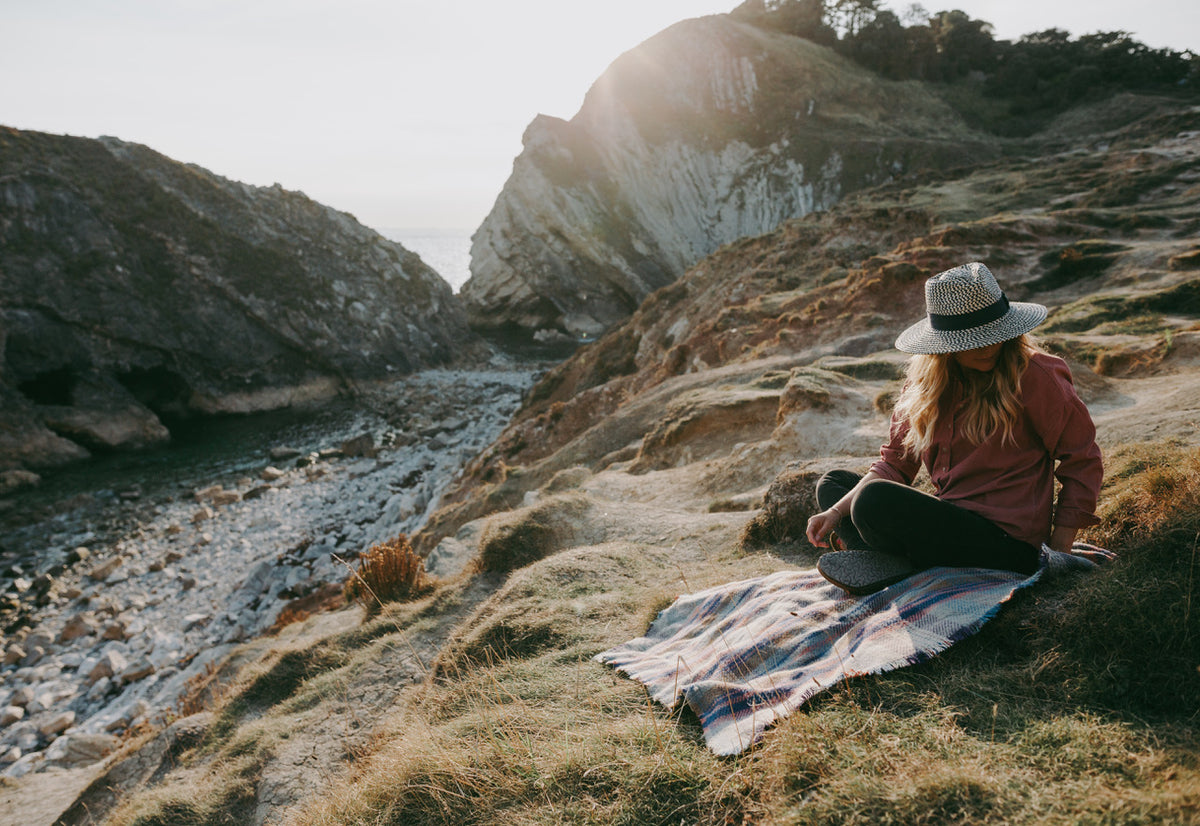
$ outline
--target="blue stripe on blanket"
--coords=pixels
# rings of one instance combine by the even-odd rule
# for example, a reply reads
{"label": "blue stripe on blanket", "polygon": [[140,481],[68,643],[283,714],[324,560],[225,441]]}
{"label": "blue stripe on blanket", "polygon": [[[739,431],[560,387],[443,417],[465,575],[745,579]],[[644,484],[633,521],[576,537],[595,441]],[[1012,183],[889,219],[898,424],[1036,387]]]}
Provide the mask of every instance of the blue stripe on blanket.
{"label": "blue stripe on blanket", "polygon": [[879,673],[926,660],[977,631],[1016,591],[1037,581],[1043,570],[1027,577],[1012,572],[972,568],[932,568],[867,597],[851,597],[812,570],[784,571],[683,596],[659,614],[646,635],[599,654],[594,658],[645,684],[653,700],[671,708],[682,698],[700,718],[707,746],[719,755],[738,754],[760,740],[766,728],[814,696],[848,677]]}

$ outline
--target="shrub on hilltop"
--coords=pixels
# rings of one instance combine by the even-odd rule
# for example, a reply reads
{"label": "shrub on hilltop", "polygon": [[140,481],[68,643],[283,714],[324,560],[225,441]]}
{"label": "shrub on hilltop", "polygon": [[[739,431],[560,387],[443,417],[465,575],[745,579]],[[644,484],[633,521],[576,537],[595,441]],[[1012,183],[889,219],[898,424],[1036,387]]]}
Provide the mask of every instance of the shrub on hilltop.
{"label": "shrub on hilltop", "polygon": [[833,48],[866,68],[892,80],[919,80],[943,84],[958,84],[973,78],[972,85],[996,104],[990,107],[966,100],[974,95],[958,92],[950,96],[978,126],[1003,134],[1030,134],[1055,115],[1075,105],[1103,100],[1123,91],[1195,93],[1200,84],[1200,60],[1193,52],[1151,48],[1122,31],[1098,32],[1074,38],[1064,30],[1052,29],[1026,34],[1017,41],[995,40],[991,24],[958,10],[927,13],[917,7],[910,8],[903,20],[891,11],[878,9],[878,0],[748,0],[733,11],[732,16],[762,28],[787,32]]}

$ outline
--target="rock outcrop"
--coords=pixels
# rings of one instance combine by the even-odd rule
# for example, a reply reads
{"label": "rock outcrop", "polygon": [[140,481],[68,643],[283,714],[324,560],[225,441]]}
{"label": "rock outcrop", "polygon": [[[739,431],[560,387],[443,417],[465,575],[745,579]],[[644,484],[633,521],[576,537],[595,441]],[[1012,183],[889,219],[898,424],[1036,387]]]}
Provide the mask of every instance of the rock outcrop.
{"label": "rock outcrop", "polygon": [[496,204],[473,238],[471,278],[460,292],[475,327],[556,332],[578,338],[595,336],[632,313],[649,293],[673,281],[692,265],[727,242],[768,232],[785,220],[829,208],[848,193],[918,169],[954,166],[993,155],[994,143],[964,126],[960,117],[921,84],[888,82],[809,41],[748,26],[722,15],[680,22],[620,57],[591,88],[579,113],[570,122],[539,115],[526,130],[523,150]]}
{"label": "rock outcrop", "polygon": [[178,163],[147,148],[110,138],[96,140],[3,129],[0,139],[0,466],[44,466],[79,458],[91,450],[144,447],[169,438],[161,417],[268,409],[337,394],[355,382],[450,362],[477,347],[450,287],[413,253],[361,225],[352,217],[277,186],[262,188],[227,180],[198,167]]}

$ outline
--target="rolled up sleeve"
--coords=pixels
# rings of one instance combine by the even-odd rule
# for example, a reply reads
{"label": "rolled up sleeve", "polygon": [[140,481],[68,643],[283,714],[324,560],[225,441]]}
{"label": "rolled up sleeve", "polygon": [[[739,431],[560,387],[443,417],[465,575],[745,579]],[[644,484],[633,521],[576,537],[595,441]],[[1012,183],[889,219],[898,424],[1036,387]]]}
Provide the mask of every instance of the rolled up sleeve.
{"label": "rolled up sleeve", "polygon": [[920,464],[918,460],[908,455],[904,448],[903,441],[909,429],[907,421],[898,419],[894,413],[889,430],[889,441],[881,447],[880,458],[869,469],[881,478],[900,483],[911,485],[920,468]]}
{"label": "rolled up sleeve", "polygon": [[1101,451],[1095,440],[1096,430],[1087,408],[1078,396],[1065,363],[1055,360],[1047,364],[1031,363],[1029,370],[1037,371],[1022,400],[1032,423],[1045,448],[1056,464],[1054,474],[1061,485],[1053,517],[1053,525],[1074,528],[1082,528],[1100,523],[1095,514],[1098,495],[1103,477],[1103,467]]}

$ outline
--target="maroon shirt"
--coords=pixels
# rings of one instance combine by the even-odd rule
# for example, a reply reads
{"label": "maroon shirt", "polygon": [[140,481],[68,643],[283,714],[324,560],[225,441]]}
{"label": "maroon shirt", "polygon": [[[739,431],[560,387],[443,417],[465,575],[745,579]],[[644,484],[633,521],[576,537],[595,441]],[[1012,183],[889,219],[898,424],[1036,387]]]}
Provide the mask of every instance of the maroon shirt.
{"label": "maroon shirt", "polygon": [[[1076,529],[1099,523],[1094,513],[1103,474],[1101,452],[1095,441],[1095,428],[1087,409],[1076,393],[1068,367],[1060,358],[1038,353],[1033,355],[1019,385],[1023,411],[1012,432],[1015,442],[1002,445],[998,432],[977,446],[956,431],[955,422],[961,403],[961,387],[941,408],[930,448],[922,457],[939,498],[986,517],[1015,538],[1037,546],[1049,540],[1052,524]],[[902,441],[909,428],[906,420],[892,418],[889,443],[881,448],[881,459],[870,468],[880,477],[911,485],[921,464],[904,453]],[[1055,508],[1053,498],[1055,476],[1062,483]]]}

